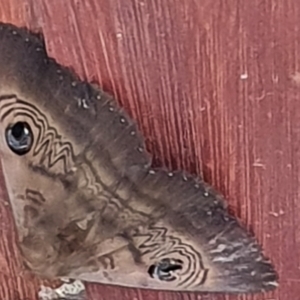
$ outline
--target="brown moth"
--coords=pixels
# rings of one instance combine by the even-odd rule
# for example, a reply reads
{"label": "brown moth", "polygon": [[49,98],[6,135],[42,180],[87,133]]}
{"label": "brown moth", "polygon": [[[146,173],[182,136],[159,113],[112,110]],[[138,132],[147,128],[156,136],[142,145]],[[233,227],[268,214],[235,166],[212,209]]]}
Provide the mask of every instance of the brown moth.
{"label": "brown moth", "polygon": [[18,234],[20,249],[26,268],[43,278],[67,278],[132,287],[165,290],[211,292],[244,293],[267,291],[277,287],[277,275],[271,263],[262,253],[261,248],[254,239],[227,210],[222,196],[201,180],[181,172],[172,172],[151,168],[151,159],[145,148],[144,141],[135,124],[116,104],[113,98],[94,86],[81,80],[68,69],[60,65],[47,55],[42,35],[8,24],[0,23],[0,157],[8,193]]}

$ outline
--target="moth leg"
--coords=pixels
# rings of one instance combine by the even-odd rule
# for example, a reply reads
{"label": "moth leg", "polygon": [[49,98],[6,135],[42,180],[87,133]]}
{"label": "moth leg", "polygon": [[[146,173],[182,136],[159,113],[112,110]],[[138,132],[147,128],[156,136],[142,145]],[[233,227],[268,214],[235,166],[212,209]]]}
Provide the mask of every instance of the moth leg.
{"label": "moth leg", "polygon": [[38,294],[39,300],[86,300],[85,286],[84,285],[82,281],[78,280],[73,281],[65,278],[60,279],[65,282],[59,287],[54,289],[42,285],[40,290]]}

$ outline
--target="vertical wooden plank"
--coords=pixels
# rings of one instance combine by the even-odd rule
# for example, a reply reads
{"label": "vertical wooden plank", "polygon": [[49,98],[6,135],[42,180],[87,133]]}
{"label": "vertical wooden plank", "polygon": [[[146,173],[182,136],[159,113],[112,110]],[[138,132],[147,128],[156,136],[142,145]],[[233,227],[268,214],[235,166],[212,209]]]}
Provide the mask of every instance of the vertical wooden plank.
{"label": "vertical wooden plank", "polygon": [[[0,20],[43,30],[49,53],[65,65],[72,66],[82,77],[99,82],[106,91],[110,91],[137,122],[145,135],[148,149],[153,153],[155,165],[166,165],[174,169],[183,168],[193,173],[201,174],[210,183],[217,187],[227,198],[235,214],[240,217],[256,235],[277,267],[281,278],[281,287],[276,291],[267,295],[245,296],[233,296],[154,292],[89,284],[90,299],[188,300],[255,299],[297,299],[300,292],[299,284],[300,272],[300,210],[299,129],[300,111],[299,102],[300,90],[299,49],[300,37],[299,33],[300,3],[294,0],[213,1],[205,0],[199,1],[189,0],[177,1],[139,0],[125,1],[119,0],[57,1],[35,0],[2,0],[0,6]],[[13,300],[18,292],[20,299],[35,299],[38,286],[36,279],[28,280],[21,273],[11,215],[7,205],[3,177],[0,177],[0,214],[1,218],[0,263],[0,299]]]}

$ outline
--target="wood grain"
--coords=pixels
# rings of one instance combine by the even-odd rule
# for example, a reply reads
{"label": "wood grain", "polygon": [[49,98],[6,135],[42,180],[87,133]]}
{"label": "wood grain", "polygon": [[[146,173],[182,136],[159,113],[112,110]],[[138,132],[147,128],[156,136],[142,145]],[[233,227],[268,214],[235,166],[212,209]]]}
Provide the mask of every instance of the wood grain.
{"label": "wood grain", "polygon": [[[88,284],[89,299],[160,300],[264,300],[295,300],[300,298],[300,123],[300,2],[296,0],[254,0],[250,1],[228,0],[183,0],[179,1],[165,0],[84,0],[59,1],[35,0],[1,0],[0,5],[0,20],[44,31],[48,52],[62,64],[73,67],[81,77],[100,83],[106,91],[110,91],[137,122],[146,139],[148,149],[154,156],[154,165],[165,165],[173,169],[182,168],[200,175],[224,194],[234,212],[253,231],[276,266],[280,276],[280,288],[270,294],[251,296],[203,295],[195,294],[156,292]],[[35,300],[38,289],[38,280],[22,273],[15,233],[2,175],[0,179],[0,300]]]}

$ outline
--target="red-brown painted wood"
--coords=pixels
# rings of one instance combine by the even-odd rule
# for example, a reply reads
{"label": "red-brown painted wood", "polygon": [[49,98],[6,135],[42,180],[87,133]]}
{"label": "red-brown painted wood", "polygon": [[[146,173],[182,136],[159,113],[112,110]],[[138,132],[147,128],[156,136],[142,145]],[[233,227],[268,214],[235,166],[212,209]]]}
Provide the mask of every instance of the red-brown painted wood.
{"label": "red-brown painted wood", "polygon": [[[254,296],[232,296],[158,292],[88,284],[89,299],[160,300],[296,300],[300,298],[300,85],[300,2],[296,0],[254,0],[248,1],[174,0],[83,0],[60,1],[36,0],[0,0],[0,20],[44,31],[48,52],[64,65],[72,66],[83,78],[96,81],[117,97],[118,101],[137,121],[146,138],[148,149],[153,153],[155,165],[166,165],[174,169],[181,168],[201,175],[224,194],[236,215],[240,217],[255,234],[278,269],[281,280],[279,289],[272,293]],[[2,175],[0,179],[0,300],[35,300],[39,281],[22,273],[11,214]]]}

